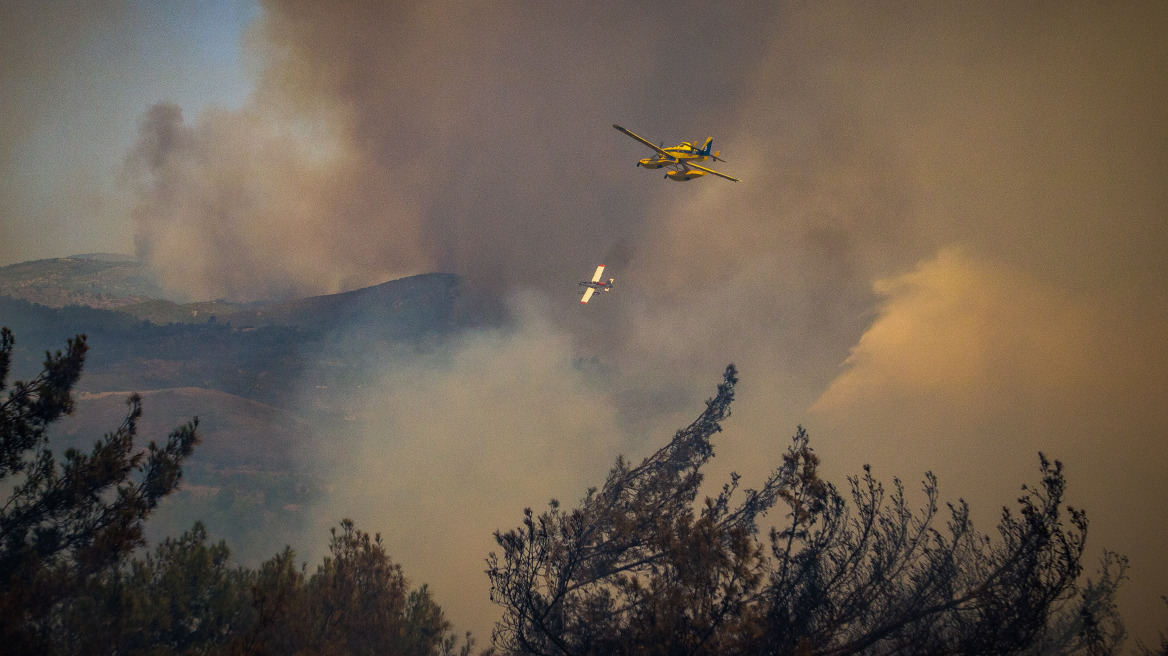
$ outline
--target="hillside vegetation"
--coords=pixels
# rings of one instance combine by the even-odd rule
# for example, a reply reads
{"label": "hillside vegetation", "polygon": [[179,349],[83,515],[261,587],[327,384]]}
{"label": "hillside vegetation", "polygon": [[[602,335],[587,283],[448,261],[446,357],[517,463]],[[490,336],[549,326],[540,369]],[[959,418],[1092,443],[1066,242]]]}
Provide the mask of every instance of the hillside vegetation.
{"label": "hillside vegetation", "polygon": [[113,309],[164,297],[163,290],[154,282],[148,268],[126,256],[88,255],[74,257],[37,260],[0,267],[0,296],[6,296],[56,308],[72,305],[81,305],[98,308]]}
{"label": "hillside vegetation", "polygon": [[[331,394],[370,350],[415,343],[459,329],[456,311],[458,277],[448,274],[424,274],[340,294],[245,305],[219,301],[181,304],[141,292],[160,293],[149,286],[145,270],[135,262],[65,257],[0,267],[0,289],[16,293],[0,293],[0,323],[19,337],[9,354],[17,380],[40,369],[46,350],[84,333],[93,349],[77,392],[78,419],[67,418],[54,429],[54,448],[87,448],[102,435],[92,427],[114,424],[129,394],[138,393],[150,404],[142,425],[157,432],[195,414],[201,418],[202,446],[186,465],[188,485],[165,501],[152,524],[151,535],[174,535],[202,518],[214,534],[231,537],[237,556],[257,562],[301,529],[306,506],[327,493],[329,483],[295,462],[294,451],[314,438],[315,426],[344,424]],[[311,371],[314,393],[308,403],[300,387]]]}

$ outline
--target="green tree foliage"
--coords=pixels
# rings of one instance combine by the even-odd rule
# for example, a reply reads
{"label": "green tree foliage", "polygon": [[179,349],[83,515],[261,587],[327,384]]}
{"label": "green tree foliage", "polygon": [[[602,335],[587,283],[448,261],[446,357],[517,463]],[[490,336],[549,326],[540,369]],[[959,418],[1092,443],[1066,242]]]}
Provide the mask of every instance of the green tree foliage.
{"label": "green tree foliage", "polygon": [[[450,633],[451,626],[425,585],[411,591],[399,565],[389,558],[378,535],[372,536],[357,529],[352,521],[347,519],[341,522],[341,531],[331,530],[330,554],[310,578],[294,567],[294,555],[289,549],[262,565],[252,592],[258,617],[252,629],[232,647],[241,653],[308,654],[355,654],[422,655],[448,653],[455,648],[455,639]],[[463,650],[469,650],[469,639]]]}
{"label": "green tree foliage", "polygon": [[[15,382],[0,410],[0,479],[13,490],[0,512],[0,652],[74,654],[393,654],[423,656],[471,651],[470,635],[460,644],[426,586],[410,590],[400,566],[390,560],[379,537],[358,530],[350,519],[333,531],[329,556],[309,578],[289,547],[254,570],[232,566],[226,542],[210,543],[203,523],[143,554],[143,522],[180,481],[183,463],[197,442],[197,419],[172,433],[163,447],[151,442],[145,450],[135,450],[133,442],[142,408],[137,394],[130,397],[123,425],[99,439],[90,454],[68,449],[59,463],[48,446],[48,426],[74,409],[73,390],[81,374],[87,351],[86,337],[69,339],[67,351],[47,355],[42,372],[30,382]],[[5,390],[14,339],[7,328],[0,330],[0,390]]]}
{"label": "green tree foliage", "polygon": [[[145,451],[136,450],[133,443],[142,406],[137,395],[129,397],[127,415],[121,426],[99,439],[89,454],[68,448],[59,463],[48,446],[48,425],[74,409],[73,389],[80,377],[88,347],[84,334],[69,340],[65,353],[46,354],[43,372],[28,382],[15,381],[0,409],[0,481],[11,489],[0,513],[0,639],[8,647],[27,652],[43,651],[52,628],[51,614],[97,576],[115,566],[144,542],[141,525],[163,497],[175,489],[181,477],[181,464],[197,444],[196,420],[172,432],[163,447],[151,442]],[[6,327],[0,331],[0,392],[6,390],[14,338]]]}
{"label": "green tree foliage", "polygon": [[158,654],[207,653],[213,648],[224,645],[235,635],[254,623],[256,616],[249,590],[255,575],[245,569],[229,567],[230,551],[224,541],[208,545],[206,530],[200,522],[177,539],[167,538],[141,559],[133,559],[98,578],[86,591],[63,609],[53,641],[54,652],[60,653],[93,654],[97,653]]}
{"label": "green tree foliage", "polygon": [[141,558],[128,559],[117,568],[105,572],[56,612],[49,652],[65,654],[319,654],[381,654],[409,656],[434,656],[459,652],[468,655],[473,643],[469,636],[460,645],[442,611],[425,586],[410,590],[399,566],[391,561],[379,538],[360,531],[350,520],[343,520],[339,532],[334,528],[329,554],[311,577],[295,561],[295,553],[288,547],[255,569],[230,566],[230,551],[224,541],[210,544],[204,527],[199,523],[176,539],[165,540]]}
{"label": "green tree foliage", "polygon": [[[710,440],[728,414],[738,376],[730,365],[714,398],[694,423],[678,432],[670,443],[634,468],[619,458],[602,488],[589,490],[578,508],[567,512],[555,501],[537,518],[528,508],[521,528],[495,535],[503,554],[487,558],[492,600],[504,609],[493,635],[497,648],[512,654],[894,654],[1109,653],[1123,636],[1111,599],[1125,564],[1107,560],[1100,583],[1077,587],[1087,523],[1084,512],[1062,506],[1065,482],[1060,464],[1040,456],[1041,484],[1024,488],[1017,511],[1003,510],[996,540],[974,531],[965,502],[948,505],[943,527],[935,477],[925,475],[925,508],[913,511],[898,480],[889,493],[869,472],[849,480],[848,499],[818,475],[819,460],[802,428],[762,488],[739,493],[736,474],[717,496],[695,505],[702,482],[701,467],[714,455]],[[762,536],[759,523],[765,513],[785,505],[785,524]]]}

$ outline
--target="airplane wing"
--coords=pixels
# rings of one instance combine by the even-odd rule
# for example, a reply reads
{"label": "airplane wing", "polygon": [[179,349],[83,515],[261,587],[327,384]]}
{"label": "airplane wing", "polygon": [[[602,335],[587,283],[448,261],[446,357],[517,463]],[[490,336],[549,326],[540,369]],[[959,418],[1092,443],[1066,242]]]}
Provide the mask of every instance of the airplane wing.
{"label": "airplane wing", "polygon": [[603,271],[606,266],[602,264],[598,266],[598,267],[591,281],[592,282],[598,282],[600,279]]}
{"label": "airplane wing", "polygon": [[676,157],[673,155],[667,152],[660,147],[624,128],[613,123],[614,128],[649,147],[665,158],[676,161]]}
{"label": "airplane wing", "polygon": [[586,304],[595,291],[595,289],[591,287],[587,287],[585,291],[581,300],[579,303]]}
{"label": "airplane wing", "polygon": [[690,162],[686,162],[686,166],[696,169],[736,182],[741,181],[738,179],[730,176]]}

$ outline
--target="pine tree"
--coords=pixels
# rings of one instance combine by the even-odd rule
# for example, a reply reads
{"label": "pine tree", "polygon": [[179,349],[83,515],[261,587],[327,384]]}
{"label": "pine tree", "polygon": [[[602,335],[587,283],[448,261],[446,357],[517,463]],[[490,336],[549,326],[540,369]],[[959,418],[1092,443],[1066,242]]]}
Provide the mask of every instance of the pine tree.
{"label": "pine tree", "polygon": [[[1125,561],[1109,555],[1099,584],[1078,585],[1087,526],[1086,513],[1063,505],[1065,482],[1061,464],[1039,454],[1041,484],[1024,488],[1016,512],[1004,508],[995,540],[974,530],[966,503],[949,504],[943,524],[936,477],[924,476],[925,507],[912,509],[898,479],[888,493],[865,466],[864,475],[849,479],[850,499],[818,475],[819,459],[802,427],[762,488],[739,494],[736,474],[716,496],[695,504],[702,482],[701,468],[714,455],[711,440],[728,414],[738,376],[732,364],[704,412],[662,449],[634,468],[619,458],[602,488],[589,490],[576,510],[566,511],[554,500],[538,518],[527,508],[522,527],[495,536],[503,554],[487,558],[492,600],[504,609],[493,635],[497,648],[515,654],[930,654],[1111,653],[1124,635],[1112,601]],[[784,523],[761,536],[763,516],[785,506]]]}
{"label": "pine tree", "polygon": [[46,353],[43,371],[30,381],[7,384],[14,338],[6,327],[0,331],[0,393],[8,390],[7,398],[0,407],[0,483],[13,490],[0,510],[0,641],[19,652],[34,653],[46,650],[54,611],[88,585],[96,576],[116,566],[143,543],[142,523],[162,499],[176,488],[181,478],[181,464],[191,453],[198,440],[196,419],[172,432],[163,447],[151,442],[144,451],[135,448],[134,441],[142,408],[137,394],[127,400],[128,411],[121,425],[98,440],[89,454],[68,448],[59,463],[48,446],[48,426],[74,409],[73,390],[80,377],[88,348],[84,334],[68,340],[66,352]]}
{"label": "pine tree", "polygon": [[[453,653],[459,645],[441,608],[433,599],[426,585],[411,590],[400,566],[389,557],[379,536],[360,531],[350,519],[331,531],[330,552],[311,577],[294,565],[294,554],[289,548],[261,565],[251,589],[254,609],[251,626],[240,633],[223,653],[232,654],[361,654],[427,656]],[[468,654],[474,643],[468,634],[458,653]]]}

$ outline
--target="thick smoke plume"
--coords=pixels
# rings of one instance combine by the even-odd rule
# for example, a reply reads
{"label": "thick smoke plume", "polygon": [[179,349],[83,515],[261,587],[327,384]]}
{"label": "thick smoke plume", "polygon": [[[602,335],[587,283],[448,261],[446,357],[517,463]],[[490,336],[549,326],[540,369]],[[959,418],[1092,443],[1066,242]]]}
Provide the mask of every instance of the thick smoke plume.
{"label": "thick smoke plume", "polygon": [[[729,361],[741,366],[742,389],[716,464],[760,479],[797,423],[808,423],[826,464],[841,476],[868,460],[883,478],[939,472],[944,491],[992,514],[1032,472],[1036,449],[1067,461],[1074,499],[1093,516],[1092,544],[1134,557],[1123,605],[1133,633],[1149,637],[1168,572],[1157,551],[1167,531],[1160,443],[1168,430],[1163,332],[1168,323],[1167,188],[1168,125],[1158,117],[1168,103],[1168,12],[1164,5],[785,5],[743,2],[605,3],[534,6],[529,3],[357,2],[338,7],[272,0],[250,36],[258,89],[247,108],[185,117],[163,104],[146,114],[126,175],[136,195],[137,248],[174,289],[192,298],[251,298],[336,291],[432,269],[462,274],[468,303],[485,317],[512,321],[386,371],[362,372],[351,415],[361,418],[331,441],[345,454],[334,475],[353,486],[320,514],[324,523],[355,512],[368,529],[395,535],[394,553],[417,579],[434,581],[440,603],[485,635],[491,614],[480,569],[491,529],[518,523],[522,506],[582,494],[619,450],[637,458],[681,425]],[[615,121],[657,142],[714,138],[738,184],[715,178],[677,185],[632,165],[648,151],[609,127]],[[617,289],[581,309],[575,285],[606,257]]]}
{"label": "thick smoke plume", "polygon": [[381,169],[358,154],[339,147],[326,136],[294,133],[296,128],[276,125],[256,111],[208,111],[192,126],[185,125],[179,107],[156,104],[144,118],[140,141],[129,159],[128,175],[138,187],[136,248],[139,257],[160,272],[162,283],[177,295],[196,300],[252,300],[344,291],[434,268],[410,219],[411,210],[383,189],[368,185],[355,189]]}

